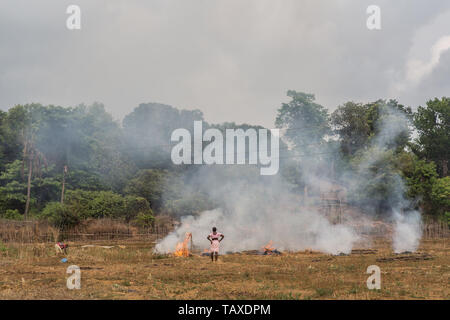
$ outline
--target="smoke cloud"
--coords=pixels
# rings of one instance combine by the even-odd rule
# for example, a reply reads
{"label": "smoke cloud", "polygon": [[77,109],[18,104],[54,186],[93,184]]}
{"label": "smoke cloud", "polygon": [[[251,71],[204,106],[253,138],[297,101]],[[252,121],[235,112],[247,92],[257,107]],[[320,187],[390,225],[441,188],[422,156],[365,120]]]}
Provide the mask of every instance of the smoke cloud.
{"label": "smoke cloud", "polygon": [[417,59],[412,58],[407,62],[407,66],[405,83],[402,88],[403,90],[405,86],[414,86],[420,83],[424,77],[432,73],[432,72],[439,64],[441,56],[448,50],[450,49],[450,35],[446,35],[448,36],[443,36],[438,39],[435,44],[431,47],[430,52],[431,56],[429,61],[424,61]]}
{"label": "smoke cloud", "polygon": [[[259,249],[272,240],[277,249],[295,251],[310,249],[330,254],[349,253],[355,245],[367,245],[371,242],[362,234],[371,230],[376,210],[380,208],[380,203],[387,209],[385,222],[393,226],[392,243],[395,252],[412,251],[417,250],[421,235],[421,217],[419,212],[411,210],[412,205],[405,197],[405,185],[402,177],[388,166],[377,171],[372,170],[373,165],[386,160],[402,135],[408,134],[408,120],[403,113],[387,105],[383,110],[382,119],[378,127],[378,135],[372,139],[371,146],[362,152],[359,163],[356,167],[336,174],[339,184],[349,192],[367,192],[362,197],[352,200],[361,210],[355,215],[343,213],[344,217],[340,223],[332,223],[330,217],[325,214],[319,199],[310,199],[289,182],[284,173],[269,177],[260,177],[256,166],[200,166],[195,175],[188,181],[188,185],[204,192],[219,205],[216,209],[202,212],[197,216],[186,216],[181,218],[181,225],[156,245],[155,250],[164,253],[173,251],[177,243],[183,240],[186,232],[192,232],[194,247],[205,250],[210,246],[206,238],[214,225],[226,236],[221,245],[222,252]],[[280,164],[285,166],[294,164],[309,187],[316,195],[332,190],[334,182],[329,175],[330,159],[312,155],[298,160],[291,159]],[[388,184],[390,188],[383,199],[371,199],[370,188],[389,176]],[[339,153],[330,147],[335,162],[339,161]]]}
{"label": "smoke cloud", "polygon": [[393,245],[394,252],[398,253],[407,252],[412,252],[416,251],[419,245],[420,239],[422,235],[421,216],[418,211],[411,211],[401,215],[398,211],[394,211],[393,215],[395,220],[394,230]]}
{"label": "smoke cloud", "polygon": [[[244,178],[236,178],[210,193],[214,197],[221,197],[225,207],[203,212],[197,217],[192,216],[182,217],[181,226],[155,246],[158,252],[169,252],[173,250],[178,242],[183,239],[186,232],[192,232],[194,245],[201,249],[207,249],[209,244],[206,238],[214,225],[219,231],[225,235],[225,239],[222,243],[222,250],[227,251],[237,251],[259,249],[272,240],[278,249],[294,251],[309,249],[320,251],[332,254],[349,253],[358,237],[351,227],[331,224],[328,219],[315,209],[301,206],[300,200],[295,198],[287,185],[277,179],[251,184],[244,182]],[[207,180],[214,181],[213,174],[209,171]]]}

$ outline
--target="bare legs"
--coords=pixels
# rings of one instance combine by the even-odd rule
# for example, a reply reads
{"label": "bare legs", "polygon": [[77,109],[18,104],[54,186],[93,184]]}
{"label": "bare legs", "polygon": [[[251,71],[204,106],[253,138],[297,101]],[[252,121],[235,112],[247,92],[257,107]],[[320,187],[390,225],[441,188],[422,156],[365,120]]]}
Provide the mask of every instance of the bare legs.
{"label": "bare legs", "polygon": [[218,261],[218,252],[211,252],[210,256],[211,258],[212,263],[213,262],[215,257],[215,261]]}

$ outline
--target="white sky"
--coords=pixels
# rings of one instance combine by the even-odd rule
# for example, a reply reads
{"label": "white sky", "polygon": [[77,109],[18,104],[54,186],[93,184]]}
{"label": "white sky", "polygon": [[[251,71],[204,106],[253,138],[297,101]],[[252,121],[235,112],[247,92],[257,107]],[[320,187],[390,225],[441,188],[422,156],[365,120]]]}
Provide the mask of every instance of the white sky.
{"label": "white sky", "polygon": [[[69,106],[81,103],[103,102],[117,120],[132,111],[139,103],[150,102],[166,103],[178,108],[202,109],[208,122],[236,121],[273,127],[277,108],[287,100],[286,91],[291,89],[315,94],[318,102],[332,110],[345,101],[351,100],[364,102],[382,98],[397,98],[401,103],[415,107],[434,97],[450,96],[450,45],[446,42],[450,35],[450,1],[446,0],[328,0],[119,0],[39,0],[1,0],[0,5],[0,108],[4,110],[17,104],[36,102]],[[80,5],[82,12],[82,30],[69,31],[66,27],[66,7],[71,4]],[[381,6],[381,31],[371,31],[366,28],[366,9],[371,3]]]}

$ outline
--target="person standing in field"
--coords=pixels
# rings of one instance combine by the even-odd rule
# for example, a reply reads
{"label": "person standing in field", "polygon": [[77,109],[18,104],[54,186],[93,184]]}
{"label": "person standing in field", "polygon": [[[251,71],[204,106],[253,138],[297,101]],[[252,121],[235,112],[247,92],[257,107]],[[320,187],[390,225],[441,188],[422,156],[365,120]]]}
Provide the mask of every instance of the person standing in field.
{"label": "person standing in field", "polygon": [[210,242],[211,243],[210,247],[210,251],[211,261],[213,262],[215,256],[215,261],[219,260],[218,259],[218,255],[219,251],[220,243],[223,240],[224,236],[222,233],[217,232],[217,228],[213,226],[212,231],[213,232],[209,234],[207,238]]}

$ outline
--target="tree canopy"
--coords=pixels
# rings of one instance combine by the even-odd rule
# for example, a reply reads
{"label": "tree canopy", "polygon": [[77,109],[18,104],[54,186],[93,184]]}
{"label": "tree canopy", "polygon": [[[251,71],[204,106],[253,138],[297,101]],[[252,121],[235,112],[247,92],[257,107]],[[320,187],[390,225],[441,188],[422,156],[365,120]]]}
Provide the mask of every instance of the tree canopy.
{"label": "tree canopy", "polygon": [[[50,219],[55,225],[67,228],[86,218],[110,217],[138,221],[145,225],[151,223],[154,215],[165,214],[176,216],[191,214],[214,208],[218,199],[210,196],[208,188],[192,182],[203,172],[196,166],[174,166],[170,160],[170,137],[173,130],[180,128],[192,130],[194,121],[204,121],[204,126],[216,128],[222,131],[228,128],[258,129],[263,127],[250,124],[221,123],[215,124],[205,123],[201,110],[180,110],[164,104],[152,103],[141,104],[120,122],[116,122],[101,103],[71,107],[34,104],[13,106],[7,111],[0,111],[0,218],[22,219],[28,207],[31,217]],[[358,199],[370,198],[373,205],[383,212],[390,204],[383,200],[397,191],[391,189],[398,174],[405,179],[407,190],[402,191],[429,215],[441,216],[448,213],[448,164],[450,145],[450,98],[428,100],[425,106],[419,106],[415,112],[393,100],[379,100],[370,103],[348,102],[342,104],[330,115],[325,107],[315,102],[315,95],[290,90],[286,93],[290,100],[279,107],[274,125],[281,130],[280,158],[283,164],[280,172],[299,194],[307,184],[305,168],[324,170],[323,162],[330,168],[320,173],[338,179],[345,179],[338,170],[358,174],[358,167],[366,160],[365,152],[379,150],[383,154],[370,164],[361,180],[367,182],[357,185],[352,195],[354,204],[358,206]],[[232,176],[229,171],[216,170],[217,184]],[[64,176],[66,197],[60,202]],[[298,161],[310,163],[310,167],[298,166]],[[237,175],[254,175],[252,170],[245,173],[238,171]]]}

